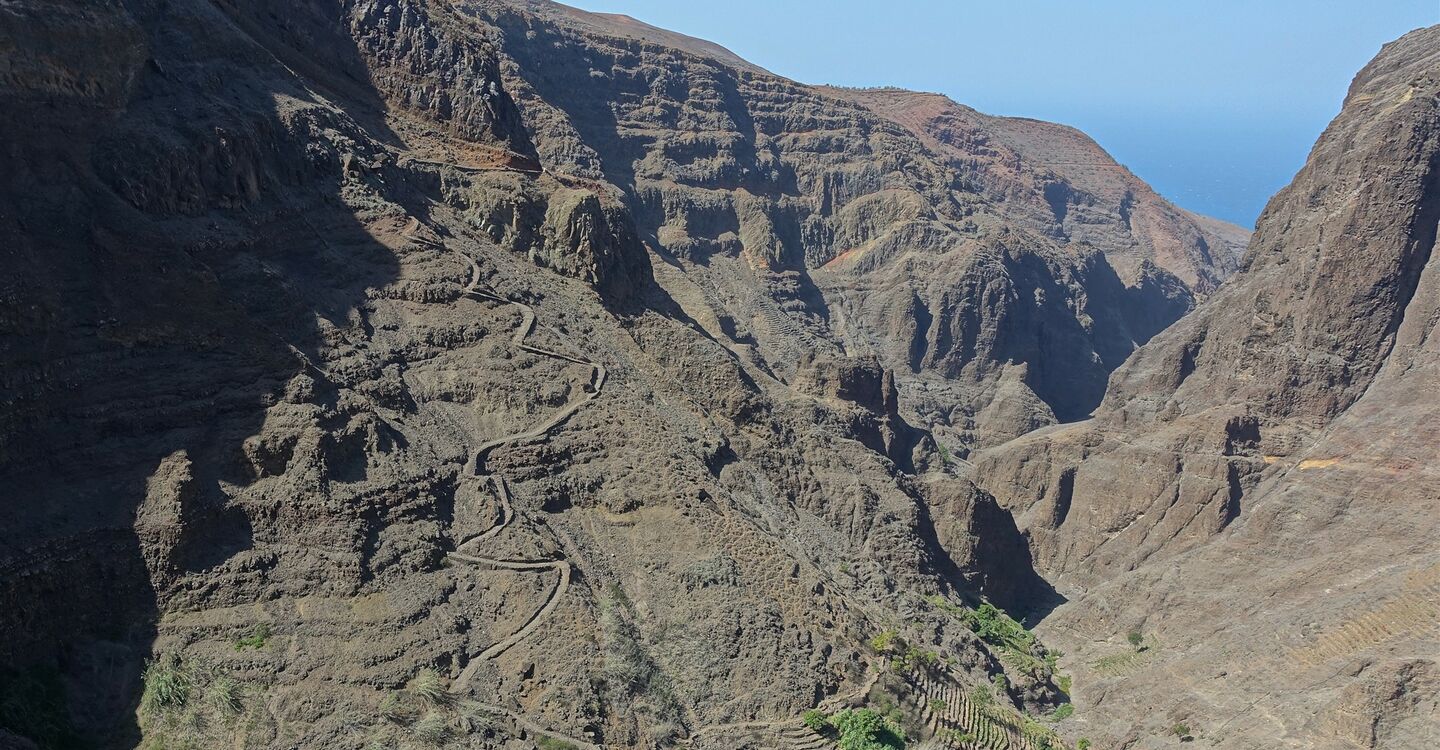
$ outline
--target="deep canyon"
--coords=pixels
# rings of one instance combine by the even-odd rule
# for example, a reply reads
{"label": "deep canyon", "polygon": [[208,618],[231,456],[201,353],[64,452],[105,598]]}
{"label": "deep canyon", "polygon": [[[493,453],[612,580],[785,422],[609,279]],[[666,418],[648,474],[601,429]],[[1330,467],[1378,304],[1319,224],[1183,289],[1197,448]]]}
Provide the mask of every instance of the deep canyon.
{"label": "deep canyon", "polygon": [[10,0],[0,3],[0,640],[0,748],[300,748],[948,748],[1421,748],[1440,742],[1440,198],[1440,26],[1404,35],[1361,71],[1301,173],[1269,203],[1254,233],[1174,206],[1072,127],[984,114],[933,93],[804,85],[773,74],[708,41],[540,0]]}

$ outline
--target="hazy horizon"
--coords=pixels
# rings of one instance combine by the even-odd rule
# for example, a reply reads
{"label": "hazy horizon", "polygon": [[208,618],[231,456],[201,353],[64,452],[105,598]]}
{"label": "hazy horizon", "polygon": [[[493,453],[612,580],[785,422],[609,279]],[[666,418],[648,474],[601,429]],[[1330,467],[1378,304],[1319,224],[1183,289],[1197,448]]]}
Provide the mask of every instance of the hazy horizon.
{"label": "hazy horizon", "polygon": [[574,0],[568,4],[591,11],[627,14],[647,23],[716,42],[757,65],[798,81],[853,86],[891,86],[937,92],[990,114],[1031,117],[1073,125],[1094,138],[1118,160],[1182,207],[1250,227],[1272,194],[1291,180],[1329,120],[1337,113],[1352,77],[1386,43],[1413,29],[1440,22],[1440,5],[1434,0],[1389,0],[1382,9],[1362,0],[1249,2],[1220,0],[1203,5],[1110,0],[1101,8],[1054,0],[997,3],[918,1],[891,4],[881,13],[854,0],[791,0],[785,3],[737,0],[719,4],[649,0]]}

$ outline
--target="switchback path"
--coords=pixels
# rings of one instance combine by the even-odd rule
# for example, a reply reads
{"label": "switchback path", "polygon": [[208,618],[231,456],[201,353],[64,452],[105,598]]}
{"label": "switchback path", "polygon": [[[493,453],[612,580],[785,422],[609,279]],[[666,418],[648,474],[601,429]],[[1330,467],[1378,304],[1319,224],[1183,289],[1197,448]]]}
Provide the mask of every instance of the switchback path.
{"label": "switchback path", "polygon": [[[470,658],[451,687],[453,693],[464,693],[481,667],[523,640],[537,630],[559,605],[570,584],[573,566],[564,559],[510,560],[477,554],[480,543],[497,536],[507,528],[515,517],[511,495],[505,478],[482,473],[484,457],[497,448],[547,435],[563,424],[583,406],[599,396],[608,377],[604,366],[578,357],[524,343],[537,325],[533,308],[526,304],[501,297],[481,286],[479,266],[474,259],[457,251],[450,251],[465,260],[472,271],[463,295],[514,306],[522,312],[521,321],[512,338],[513,345],[527,352],[592,367],[592,375],[584,397],[572,400],[558,412],[531,427],[484,442],[468,457],[461,478],[483,483],[494,488],[499,502],[499,514],[493,527],[460,542],[447,558],[463,564],[519,572],[557,572],[557,580],[543,604],[521,627]],[[602,750],[598,745],[553,731],[510,709],[488,704],[478,704],[483,710],[504,714],[532,733],[548,735],[587,750]],[[419,219],[413,219],[405,234],[412,235],[420,226]],[[435,242],[426,240],[424,244],[436,246]],[[449,251],[442,241],[439,248]]]}

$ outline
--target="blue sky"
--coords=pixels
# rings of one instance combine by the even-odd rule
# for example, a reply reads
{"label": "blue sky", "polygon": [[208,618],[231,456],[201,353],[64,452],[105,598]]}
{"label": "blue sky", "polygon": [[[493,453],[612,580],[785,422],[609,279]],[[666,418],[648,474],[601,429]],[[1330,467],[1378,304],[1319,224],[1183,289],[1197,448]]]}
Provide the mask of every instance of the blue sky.
{"label": "blue sky", "polygon": [[1187,208],[1250,226],[1270,196],[1294,176],[1319,133],[1337,112],[1352,76],[1388,41],[1412,29],[1440,22],[1440,0],[901,0],[884,2],[845,0],[573,0],[569,4],[588,10],[625,13],[652,24],[715,41],[769,70],[803,82],[864,86],[890,85],[942,93],[985,112],[1053,120],[1080,127],[1161,192]]}

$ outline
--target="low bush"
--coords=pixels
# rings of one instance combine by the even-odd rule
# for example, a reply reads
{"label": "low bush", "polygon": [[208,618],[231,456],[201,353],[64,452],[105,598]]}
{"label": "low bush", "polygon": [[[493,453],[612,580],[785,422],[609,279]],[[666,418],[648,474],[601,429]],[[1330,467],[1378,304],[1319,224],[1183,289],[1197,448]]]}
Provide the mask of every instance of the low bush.
{"label": "low bush", "polygon": [[895,630],[887,630],[878,634],[871,639],[869,644],[872,650],[878,653],[886,653],[893,647],[903,643]]}
{"label": "low bush", "polygon": [[235,641],[235,649],[238,651],[248,648],[259,649],[264,647],[272,633],[271,627],[266,623],[257,623],[247,635]]}

